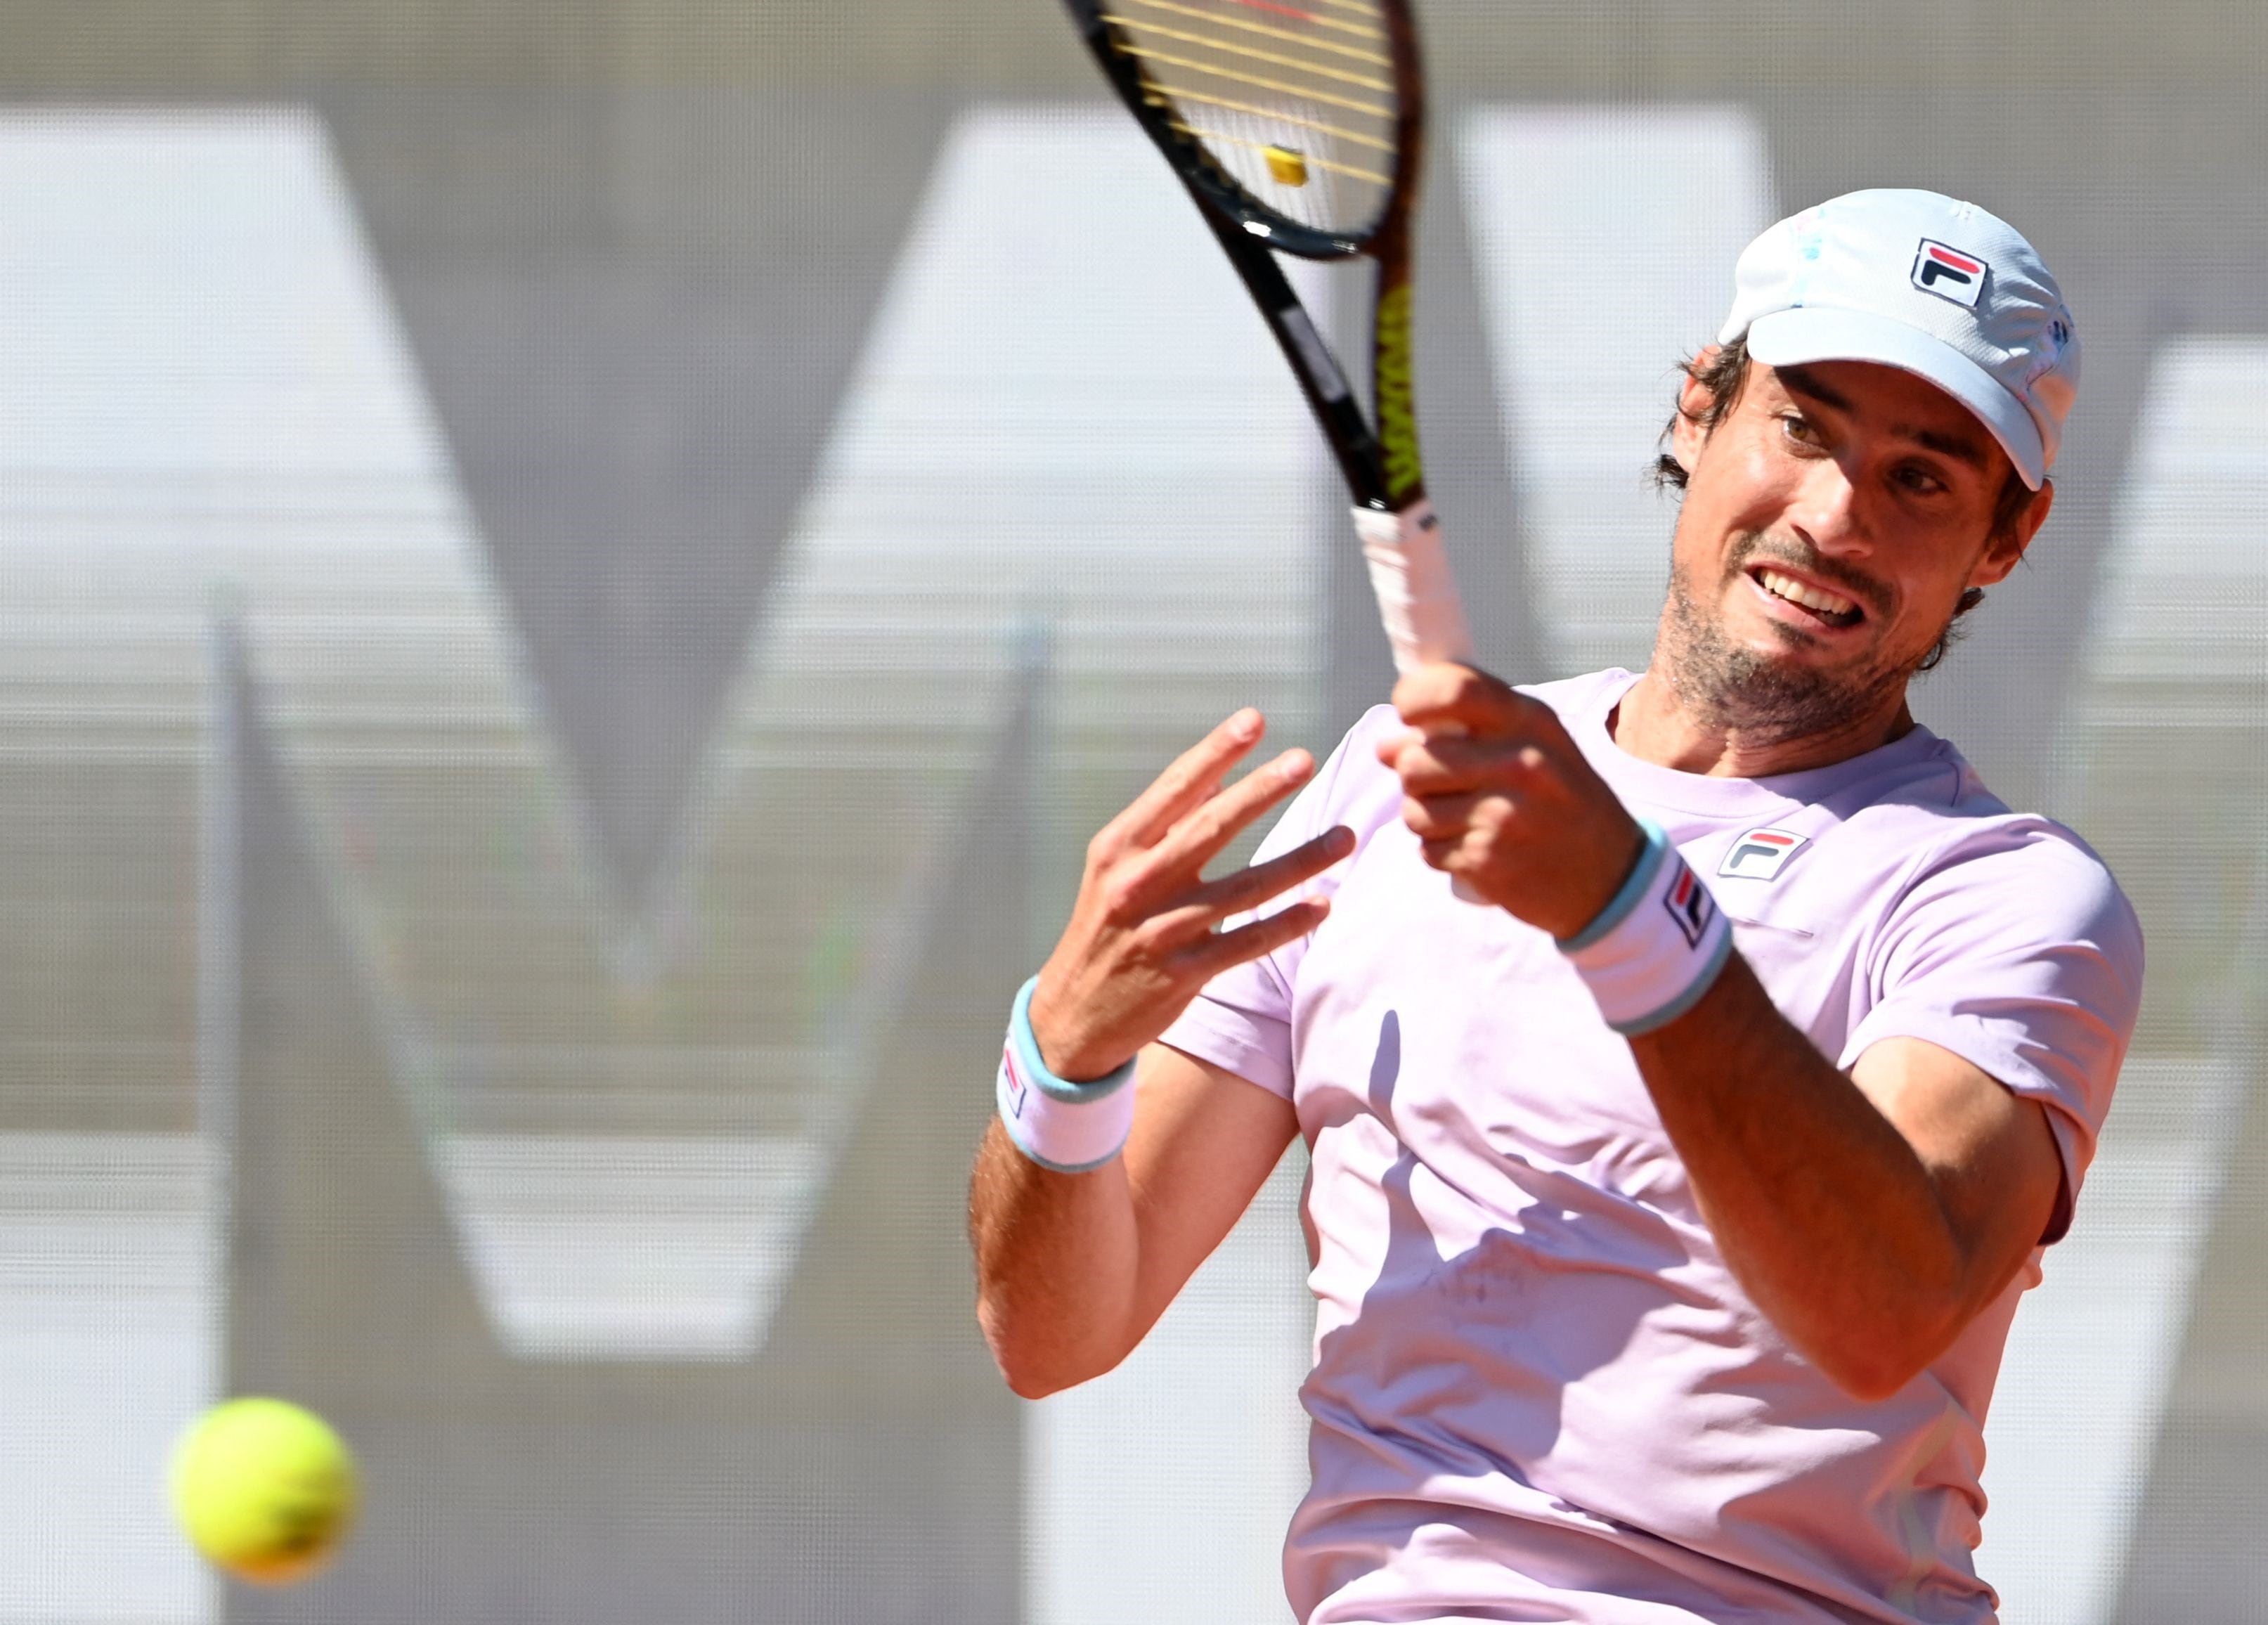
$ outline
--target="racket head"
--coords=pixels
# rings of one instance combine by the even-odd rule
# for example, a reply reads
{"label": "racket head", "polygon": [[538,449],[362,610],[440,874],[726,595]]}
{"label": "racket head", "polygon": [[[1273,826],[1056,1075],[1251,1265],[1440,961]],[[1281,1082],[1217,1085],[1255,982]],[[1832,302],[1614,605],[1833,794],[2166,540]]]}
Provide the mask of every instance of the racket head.
{"label": "racket head", "polygon": [[1065,0],[1068,8],[1121,97],[1199,199],[1270,247],[1310,259],[1339,259],[1372,251],[1380,239],[1400,233],[1409,216],[1422,158],[1424,90],[1413,18],[1405,0]]}

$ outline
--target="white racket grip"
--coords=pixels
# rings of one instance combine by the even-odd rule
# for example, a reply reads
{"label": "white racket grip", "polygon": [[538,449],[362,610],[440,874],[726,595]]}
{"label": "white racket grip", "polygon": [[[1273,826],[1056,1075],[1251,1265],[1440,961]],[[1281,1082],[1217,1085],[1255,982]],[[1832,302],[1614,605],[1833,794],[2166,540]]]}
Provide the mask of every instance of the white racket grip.
{"label": "white racket grip", "polygon": [[1442,541],[1439,523],[1429,500],[1423,498],[1397,512],[1359,507],[1351,511],[1398,674],[1432,661],[1469,658],[1472,643]]}
{"label": "white racket grip", "polygon": [[[1428,662],[1470,658],[1471,640],[1441,539],[1440,525],[1428,499],[1422,499],[1398,512],[1358,507],[1351,511],[1399,675]],[[1484,905],[1487,900],[1461,878],[1453,878],[1452,890],[1461,901]],[[1444,724],[1437,732],[1462,732],[1455,724]]]}

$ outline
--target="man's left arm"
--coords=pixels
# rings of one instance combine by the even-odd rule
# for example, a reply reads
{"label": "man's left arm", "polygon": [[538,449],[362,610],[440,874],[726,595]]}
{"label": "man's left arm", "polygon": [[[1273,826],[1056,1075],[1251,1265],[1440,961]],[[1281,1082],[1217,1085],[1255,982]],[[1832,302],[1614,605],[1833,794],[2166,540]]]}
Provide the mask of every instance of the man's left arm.
{"label": "man's left arm", "polygon": [[[1751,1298],[1806,1357],[1856,1397],[1894,1393],[1942,1352],[2001,1290],[2049,1227],[2065,1170],[2047,1109],[1948,1048],[1917,1036],[1888,1035],[1867,1048],[1847,1074],[1778,1011],[1744,960],[1734,952],[1704,995],[1675,1018],[1629,1040],[1638,1064],[1727,1261]],[[1545,706],[1478,673],[1432,666],[1403,680],[1395,700],[1416,731],[1380,748],[1405,783],[1405,818],[1432,864],[1564,942],[1589,924],[1637,865],[1645,835]]]}

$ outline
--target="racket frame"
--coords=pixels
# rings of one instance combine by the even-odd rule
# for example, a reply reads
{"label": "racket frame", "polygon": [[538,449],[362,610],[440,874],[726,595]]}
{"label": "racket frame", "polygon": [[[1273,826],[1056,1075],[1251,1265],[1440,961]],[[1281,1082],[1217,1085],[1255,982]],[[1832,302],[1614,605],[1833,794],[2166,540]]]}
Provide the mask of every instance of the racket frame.
{"label": "racket frame", "polygon": [[[1405,512],[1425,498],[1412,394],[1410,222],[1424,159],[1425,98],[1413,16],[1403,0],[1381,0],[1395,96],[1394,166],[1384,205],[1371,227],[1361,232],[1333,232],[1292,219],[1254,196],[1221,165],[1199,139],[1173,127],[1169,92],[1152,85],[1122,36],[1122,26],[1094,0],[1064,1],[1110,84],[1183,183],[1265,319],[1330,445],[1357,507],[1381,512]],[[1372,381],[1376,424],[1364,416],[1351,382],[1276,260],[1275,251],[1320,262],[1367,257],[1376,267],[1372,335]]]}

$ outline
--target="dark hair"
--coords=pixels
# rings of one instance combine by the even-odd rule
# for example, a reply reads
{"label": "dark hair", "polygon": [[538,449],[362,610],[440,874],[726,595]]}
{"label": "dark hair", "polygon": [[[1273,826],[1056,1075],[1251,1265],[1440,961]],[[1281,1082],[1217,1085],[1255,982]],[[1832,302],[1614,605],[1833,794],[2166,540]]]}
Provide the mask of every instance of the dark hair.
{"label": "dark hair", "polygon": [[[1680,364],[1680,372],[1706,391],[1707,401],[1698,413],[1686,414],[1681,400],[1661,437],[1665,444],[1670,440],[1681,418],[1689,419],[1706,435],[1713,431],[1737,403],[1748,379],[1749,358],[1743,338],[1706,349]],[[2037,495],[2012,467],[1997,496],[1988,535],[1995,540],[2012,535]],[[1937,667],[1961,633],[1960,620],[1984,601],[1984,591],[1973,587],[1963,591],[1946,630],[1916,668],[1925,673]],[[1658,488],[1683,491],[1688,484],[1688,470],[1666,450],[1656,458],[1652,475]]]}

